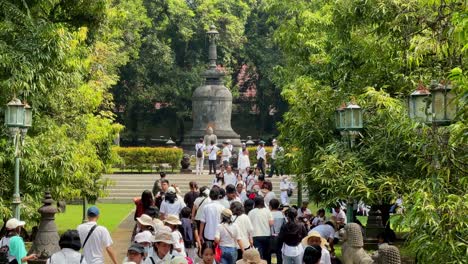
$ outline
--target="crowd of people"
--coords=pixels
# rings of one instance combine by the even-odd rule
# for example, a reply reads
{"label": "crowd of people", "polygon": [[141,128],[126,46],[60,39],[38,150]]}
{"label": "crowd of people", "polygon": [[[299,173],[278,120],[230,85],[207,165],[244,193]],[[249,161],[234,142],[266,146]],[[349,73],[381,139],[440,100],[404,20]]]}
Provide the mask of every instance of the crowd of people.
{"label": "crowd of people", "polygon": [[[263,263],[271,264],[273,255],[277,264],[322,264],[341,263],[334,255],[334,246],[339,240],[338,230],[346,225],[346,215],[343,210],[343,204],[338,203],[328,220],[324,209],[319,209],[314,215],[305,201],[300,205],[291,205],[289,200],[294,188],[288,176],[281,175],[279,198],[276,194],[271,181],[265,178],[272,177],[273,171],[266,177],[264,169],[265,155],[262,142],[257,150],[258,163],[255,168],[251,168],[247,158],[239,156],[237,170],[233,170],[229,156],[229,142],[225,142],[222,156],[223,163],[217,168],[216,162],[211,162],[211,153],[218,150],[214,143],[206,148],[201,141],[196,147],[197,152],[201,150],[209,155],[210,159],[209,173],[215,175],[210,186],[199,187],[196,181],[189,182],[189,191],[183,195],[176,185],[171,184],[163,171],[151,190],[142,191],[141,197],[134,198],[136,208],[134,217],[135,225],[124,263],[148,264],[169,263],[177,264],[194,263],[206,264]],[[76,230],[69,230],[62,235],[59,243],[61,250],[50,257],[46,263],[88,263],[103,264],[106,251],[113,264],[122,263],[117,258],[112,247],[113,243],[110,232],[103,226],[97,224],[101,213],[97,207],[93,206],[87,209],[88,221],[78,226]],[[37,258],[35,254],[27,255],[23,240],[18,234],[24,223],[15,219],[10,219],[6,224],[7,236],[0,241],[0,253],[7,249],[8,263],[26,263]],[[239,152],[248,157],[247,149],[243,146]],[[273,167],[271,170],[277,170],[278,177],[282,170]]]}

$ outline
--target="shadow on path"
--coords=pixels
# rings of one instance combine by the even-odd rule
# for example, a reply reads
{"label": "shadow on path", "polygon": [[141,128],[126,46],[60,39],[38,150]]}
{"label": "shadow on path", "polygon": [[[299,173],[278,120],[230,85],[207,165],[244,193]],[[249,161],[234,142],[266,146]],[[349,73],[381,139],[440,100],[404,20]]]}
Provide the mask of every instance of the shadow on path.
{"label": "shadow on path", "polygon": [[[129,246],[132,233],[135,223],[134,218],[133,220],[134,214],[134,209],[128,215],[119,225],[115,231],[110,234],[112,238],[114,243],[112,247],[116,255],[118,263],[122,263],[124,258],[126,257],[126,253]],[[105,264],[113,264],[106,251],[105,256]]]}

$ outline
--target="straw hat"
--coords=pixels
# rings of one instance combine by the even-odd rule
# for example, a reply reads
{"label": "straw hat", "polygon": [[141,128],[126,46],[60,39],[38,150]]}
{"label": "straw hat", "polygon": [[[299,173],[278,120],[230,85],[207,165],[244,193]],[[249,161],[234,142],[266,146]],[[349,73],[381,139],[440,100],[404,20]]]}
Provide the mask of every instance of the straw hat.
{"label": "straw hat", "polygon": [[135,219],[139,222],[137,223],[139,223],[144,226],[152,226],[153,224],[152,218],[149,215],[143,214],[139,217]]}
{"label": "straw hat", "polygon": [[309,238],[313,237],[317,237],[321,239],[321,247],[325,247],[327,244],[327,240],[320,236],[322,235],[316,231],[312,231],[310,232],[309,232],[308,236],[305,237],[302,241],[303,246],[308,246],[308,242]]}
{"label": "straw hat", "polygon": [[164,223],[167,223],[173,225],[181,225],[181,221],[180,221],[178,216],[170,214],[169,214],[165,220],[164,219]]}
{"label": "straw hat", "polygon": [[228,217],[232,217],[232,215],[233,215],[231,210],[229,209],[225,209],[222,211],[222,215]]}
{"label": "straw hat", "polygon": [[261,259],[260,257],[260,253],[255,249],[250,249],[246,251],[245,251],[243,255],[243,259],[236,262],[236,264],[264,264],[268,263],[266,261]]}
{"label": "straw hat", "polygon": [[172,234],[170,231],[165,228],[161,228],[155,235],[155,240],[154,240],[156,243],[161,242],[168,244],[174,244],[174,242],[172,238]]}

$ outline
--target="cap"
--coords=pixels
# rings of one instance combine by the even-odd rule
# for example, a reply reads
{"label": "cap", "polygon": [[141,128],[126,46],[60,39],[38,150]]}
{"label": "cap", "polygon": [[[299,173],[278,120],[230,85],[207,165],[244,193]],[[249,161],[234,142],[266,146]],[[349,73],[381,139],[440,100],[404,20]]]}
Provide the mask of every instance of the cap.
{"label": "cap", "polygon": [[262,139],[259,143],[259,144],[264,145],[265,143]]}
{"label": "cap", "polygon": [[154,240],[153,236],[151,232],[146,230],[146,231],[141,232],[135,235],[134,240],[135,243],[143,243],[147,242],[150,243],[154,242]]}
{"label": "cap", "polygon": [[225,209],[222,211],[222,215],[228,217],[232,217],[232,211],[229,209]]}
{"label": "cap", "polygon": [[7,230],[11,230],[15,229],[20,226],[24,226],[25,224],[25,222],[23,221],[19,221],[18,219],[14,218],[7,220],[6,226],[5,226]]}
{"label": "cap", "polygon": [[175,188],[171,186],[171,187],[168,188],[167,193],[176,194],[176,189]]}
{"label": "cap", "polygon": [[93,207],[89,207],[87,211],[87,215],[91,217],[94,217],[99,215],[100,213],[99,209],[95,206],[91,206]]}
{"label": "cap", "polygon": [[275,139],[273,139],[272,142],[277,142],[277,140]]}
{"label": "cap", "polygon": [[132,243],[130,247],[129,247],[127,251],[132,251],[136,252],[140,254],[143,254],[144,252],[144,247],[141,245],[137,243]]}
{"label": "cap", "polygon": [[178,216],[170,214],[169,214],[164,221],[166,223],[173,225],[181,225],[181,221],[180,221]]}

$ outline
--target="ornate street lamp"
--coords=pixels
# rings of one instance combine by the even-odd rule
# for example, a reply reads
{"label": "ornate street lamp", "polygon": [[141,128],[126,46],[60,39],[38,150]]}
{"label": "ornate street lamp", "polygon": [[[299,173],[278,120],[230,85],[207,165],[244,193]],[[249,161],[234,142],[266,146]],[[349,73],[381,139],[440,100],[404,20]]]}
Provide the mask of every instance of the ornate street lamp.
{"label": "ornate street lamp", "polygon": [[410,94],[408,102],[409,116],[413,121],[436,125],[437,126],[444,126],[450,124],[455,117],[457,108],[454,101],[455,95],[452,91],[451,85],[443,83],[439,83],[432,79],[430,86],[430,90],[425,87],[421,82],[416,90]]}
{"label": "ornate street lamp", "polygon": [[450,84],[445,84],[443,83],[437,84],[437,81],[433,80],[430,86],[432,97],[432,122],[436,123],[436,125],[442,126],[450,124],[453,119],[455,118],[457,109],[455,102],[454,104],[455,94],[451,92],[452,88]]}
{"label": "ornate street lamp", "polygon": [[[359,136],[360,132],[359,132],[363,127],[363,117],[362,108],[353,100],[347,104],[343,103],[340,107],[336,109],[335,114],[335,126],[344,140],[348,141],[349,146],[351,149],[354,147],[356,138]],[[353,199],[349,198],[347,204],[347,219],[348,223],[353,222]]]}
{"label": "ornate street lamp", "polygon": [[13,206],[15,218],[20,219],[20,208],[21,200],[19,188],[19,173],[21,153],[21,149],[25,139],[27,131],[32,125],[32,109],[27,103],[23,104],[18,98],[14,98],[6,105],[5,118],[5,124],[10,130],[13,141],[15,148],[15,169],[14,173],[15,179],[15,186],[12,204]]}
{"label": "ornate street lamp", "polygon": [[408,99],[408,106],[409,114],[410,118],[418,122],[430,123],[432,120],[431,94],[429,90],[420,82],[417,89],[411,93]]}

